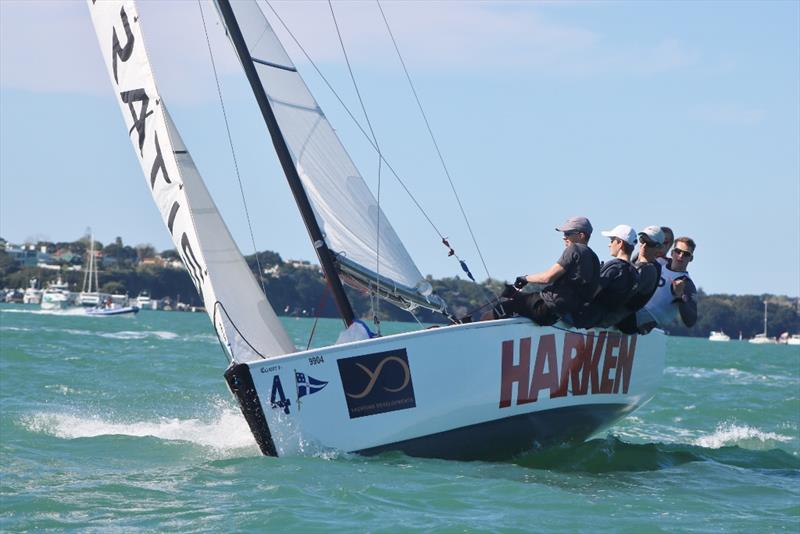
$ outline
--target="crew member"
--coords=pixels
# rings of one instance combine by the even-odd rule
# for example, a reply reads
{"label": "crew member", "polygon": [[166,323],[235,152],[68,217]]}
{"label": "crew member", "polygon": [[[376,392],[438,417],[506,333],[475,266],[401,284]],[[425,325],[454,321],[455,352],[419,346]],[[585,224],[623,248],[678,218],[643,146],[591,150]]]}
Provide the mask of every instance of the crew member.
{"label": "crew member", "polygon": [[677,237],[674,242],[670,259],[657,258],[662,270],[658,286],[653,296],[643,309],[637,313],[637,325],[640,331],[649,329],[656,325],[663,328],[678,325],[689,327],[693,326],[697,320],[697,304],[695,298],[696,288],[687,270],[689,264],[693,259],[696,246],[694,240],[688,237]]}
{"label": "crew member", "polygon": [[598,292],[591,307],[592,311],[592,324],[599,326],[612,326],[630,313],[624,306],[634,295],[638,289],[639,279],[638,272],[630,261],[637,239],[637,233],[632,227],[622,224],[608,231],[601,231],[602,235],[610,238],[609,251],[613,259],[602,264],[600,272]]}
{"label": "crew member", "polygon": [[[586,327],[588,308],[597,290],[599,278],[599,261],[596,255],[588,245],[592,232],[592,225],[586,217],[572,217],[555,229],[563,234],[565,249],[555,264],[543,272],[517,277],[513,289],[510,285],[504,296],[512,298],[502,304],[506,313],[512,312],[530,318],[539,325],[553,325],[559,318],[578,327]],[[540,293],[523,293],[518,291],[528,283],[547,284]]]}
{"label": "crew member", "polygon": [[662,269],[661,265],[657,260],[662,254],[667,237],[663,231],[664,227],[654,226],[647,226],[638,235],[639,246],[638,261],[634,262],[639,275],[639,283],[636,293],[626,302],[625,307],[628,313],[616,325],[623,333],[634,334],[638,332],[636,320],[636,312],[642,308],[648,303],[658,287]]}

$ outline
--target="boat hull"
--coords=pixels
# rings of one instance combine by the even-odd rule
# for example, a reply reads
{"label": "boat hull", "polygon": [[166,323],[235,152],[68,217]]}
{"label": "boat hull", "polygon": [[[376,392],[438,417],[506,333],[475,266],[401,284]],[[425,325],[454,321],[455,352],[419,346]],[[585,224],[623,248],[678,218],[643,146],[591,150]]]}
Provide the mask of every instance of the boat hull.
{"label": "boat hull", "polygon": [[264,454],[283,456],[320,448],[370,454],[396,449],[415,456],[460,459],[502,459],[538,447],[586,438],[635,410],[651,399],[660,382],[664,367],[665,337],[659,330],[645,336],[626,336],[615,331],[588,331],[536,326],[526,319],[508,319],[433,329],[333,346],[232,366],[225,375]]}
{"label": "boat hull", "polygon": [[139,308],[134,306],[132,307],[106,308],[92,308],[86,309],[86,314],[93,316],[113,316],[135,314],[139,312]]}

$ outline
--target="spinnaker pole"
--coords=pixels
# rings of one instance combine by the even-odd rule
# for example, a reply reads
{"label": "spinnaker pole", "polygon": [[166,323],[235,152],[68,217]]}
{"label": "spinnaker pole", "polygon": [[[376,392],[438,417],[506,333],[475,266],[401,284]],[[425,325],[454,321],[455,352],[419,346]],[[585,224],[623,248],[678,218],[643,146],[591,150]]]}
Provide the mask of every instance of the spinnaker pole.
{"label": "spinnaker pole", "polygon": [[[347,326],[353,323],[354,313],[334,263],[334,255],[327,245],[301,181],[285,140],[256,70],[251,56],[233,12],[229,0],[215,0],[237,54],[240,60],[270,133],[274,147],[322,267],[325,276],[331,288],[338,311]],[[278,65],[269,65],[275,68],[286,68]]]}

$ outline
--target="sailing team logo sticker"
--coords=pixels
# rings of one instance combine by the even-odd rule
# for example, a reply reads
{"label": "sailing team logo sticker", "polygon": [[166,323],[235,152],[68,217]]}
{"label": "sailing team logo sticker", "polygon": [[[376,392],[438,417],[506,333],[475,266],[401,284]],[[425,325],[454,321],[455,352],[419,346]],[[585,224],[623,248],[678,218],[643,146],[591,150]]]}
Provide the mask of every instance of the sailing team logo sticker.
{"label": "sailing team logo sticker", "polygon": [[298,401],[302,397],[316,393],[322,390],[328,383],[327,381],[323,381],[301,372],[295,371],[295,376],[297,392],[297,397]]}
{"label": "sailing team logo sticker", "polygon": [[405,348],[390,351],[341,359],[337,361],[350,419],[405,409],[414,408],[416,404],[410,367]]}

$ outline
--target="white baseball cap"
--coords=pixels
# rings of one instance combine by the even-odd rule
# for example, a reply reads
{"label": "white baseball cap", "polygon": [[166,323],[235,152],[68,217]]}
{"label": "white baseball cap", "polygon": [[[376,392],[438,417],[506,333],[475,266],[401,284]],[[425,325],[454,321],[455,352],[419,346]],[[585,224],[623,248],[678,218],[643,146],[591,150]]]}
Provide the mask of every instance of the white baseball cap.
{"label": "white baseball cap", "polygon": [[611,238],[617,238],[631,245],[635,245],[637,241],[637,233],[630,225],[621,224],[608,231],[602,231],[601,235]]}

